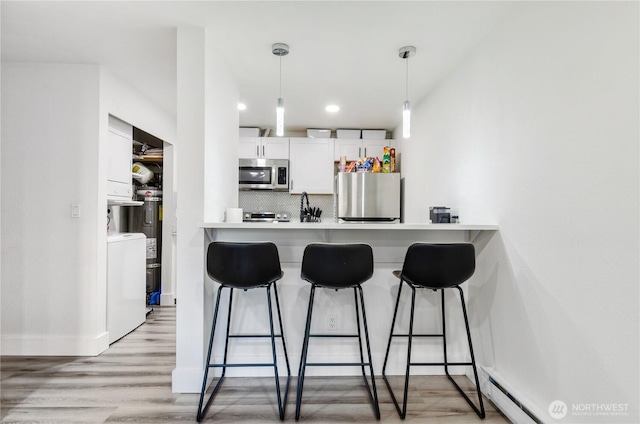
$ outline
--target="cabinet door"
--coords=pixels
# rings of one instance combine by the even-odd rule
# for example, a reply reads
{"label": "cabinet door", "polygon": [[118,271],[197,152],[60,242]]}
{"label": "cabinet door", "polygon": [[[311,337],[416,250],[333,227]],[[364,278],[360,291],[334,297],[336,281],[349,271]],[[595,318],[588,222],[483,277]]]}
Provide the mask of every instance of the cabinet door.
{"label": "cabinet door", "polygon": [[333,194],[334,178],[334,139],[296,138],[290,138],[290,193],[297,194],[301,193],[305,191],[310,194]]}
{"label": "cabinet door", "polygon": [[346,156],[347,161],[352,161],[356,160],[361,157],[364,157],[364,152],[362,148],[362,141],[359,139],[335,139],[335,151],[334,160],[339,161],[341,156]]}
{"label": "cabinet door", "polygon": [[276,137],[272,137],[268,138],[266,137],[261,139],[260,156],[269,159],[289,159],[289,138]]}
{"label": "cabinet door", "polygon": [[111,128],[111,124],[116,118],[110,118],[110,125],[108,137],[108,165],[107,170],[108,186],[108,190],[107,194],[109,198],[122,199],[131,199],[132,193],[132,127],[121,121],[115,123],[116,127]]}
{"label": "cabinet door", "polygon": [[367,156],[376,157],[383,159],[383,148],[386,146],[393,147],[392,140],[388,139],[363,139],[363,155]]}
{"label": "cabinet door", "polygon": [[259,157],[260,147],[260,137],[239,137],[239,148],[238,157],[245,159],[253,159]]}

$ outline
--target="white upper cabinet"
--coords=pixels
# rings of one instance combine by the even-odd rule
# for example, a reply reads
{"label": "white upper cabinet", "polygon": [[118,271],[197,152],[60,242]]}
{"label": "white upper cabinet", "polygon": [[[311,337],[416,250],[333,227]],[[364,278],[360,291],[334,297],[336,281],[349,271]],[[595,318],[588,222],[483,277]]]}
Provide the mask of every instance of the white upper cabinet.
{"label": "white upper cabinet", "polygon": [[383,158],[383,149],[385,146],[394,147],[394,140],[388,139],[335,139],[335,149],[334,160],[339,161],[341,156],[346,156],[347,161],[352,161],[362,157],[363,158],[369,156]]}
{"label": "white upper cabinet", "polygon": [[239,137],[239,158],[248,159],[258,158],[275,159],[289,159],[289,138],[277,137]]}
{"label": "white upper cabinet", "polygon": [[335,139],[307,138],[290,138],[290,193],[294,194],[298,194],[304,191],[310,194],[333,194],[334,182],[334,143]]}
{"label": "white upper cabinet", "polygon": [[335,139],[334,158],[335,161],[340,161],[341,156],[345,156],[348,161],[356,160],[361,157],[362,149],[362,139]]}
{"label": "white upper cabinet", "polygon": [[119,200],[131,200],[133,191],[132,188],[132,149],[133,127],[129,124],[109,115],[108,154],[108,166],[107,170],[108,182],[108,199]]}

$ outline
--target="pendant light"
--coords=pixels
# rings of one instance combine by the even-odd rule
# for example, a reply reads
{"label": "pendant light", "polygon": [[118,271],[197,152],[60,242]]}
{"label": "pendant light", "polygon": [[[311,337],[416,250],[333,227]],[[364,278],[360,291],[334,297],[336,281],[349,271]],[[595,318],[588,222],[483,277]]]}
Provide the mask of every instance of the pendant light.
{"label": "pendant light", "polygon": [[406,46],[399,49],[399,57],[406,60],[406,84],[405,101],[403,105],[403,138],[410,138],[410,114],[411,116],[410,104],[408,98],[409,74],[408,59],[416,54],[416,48],[413,46]]}
{"label": "pendant light", "polygon": [[282,43],[276,43],[272,45],[272,53],[277,56],[279,56],[280,64],[280,68],[279,72],[280,76],[279,83],[279,97],[277,101],[276,116],[276,136],[284,136],[284,103],[282,97],[282,73],[281,62],[282,56],[289,54],[289,45]]}

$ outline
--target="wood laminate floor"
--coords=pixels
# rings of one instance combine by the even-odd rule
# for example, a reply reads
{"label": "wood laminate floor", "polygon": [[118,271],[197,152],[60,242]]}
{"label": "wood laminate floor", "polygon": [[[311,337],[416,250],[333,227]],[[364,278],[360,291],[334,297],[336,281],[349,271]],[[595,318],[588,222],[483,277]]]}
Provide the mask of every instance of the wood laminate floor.
{"label": "wood laminate floor", "polygon": [[[171,373],[175,365],[175,308],[157,306],[144,324],[96,357],[2,357],[0,364],[0,418],[2,423],[195,423],[199,394],[175,394],[171,392]],[[301,422],[322,423],[376,422],[361,377],[314,378],[310,377],[305,380]],[[486,420],[480,420],[446,378],[441,376],[412,376],[406,422],[433,423],[508,423],[489,401],[485,400]],[[227,378],[203,422],[230,423],[279,423],[273,378]],[[401,423],[382,378],[376,378],[382,423]],[[285,420],[295,422],[296,379],[292,377]],[[460,383],[465,389],[474,387],[462,376]],[[402,383],[399,379],[396,383],[399,391]],[[291,364],[293,370],[298,364]]]}

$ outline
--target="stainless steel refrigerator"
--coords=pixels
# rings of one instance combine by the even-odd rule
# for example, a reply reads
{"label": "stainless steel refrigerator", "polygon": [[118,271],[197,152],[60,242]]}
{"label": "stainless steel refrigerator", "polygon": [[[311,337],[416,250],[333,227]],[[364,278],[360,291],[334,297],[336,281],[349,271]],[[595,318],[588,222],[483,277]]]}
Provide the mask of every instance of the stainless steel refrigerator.
{"label": "stainless steel refrigerator", "polygon": [[146,289],[150,304],[159,304],[159,295],[161,288],[161,268],[162,246],[162,191],[157,189],[142,189],[137,191],[138,200],[142,200],[144,202],[143,206],[130,208],[129,231],[142,233],[146,234]]}
{"label": "stainless steel refrigerator", "polygon": [[401,177],[399,173],[339,172],[337,176],[337,190],[338,218],[345,221],[361,221],[366,222],[385,221],[392,222],[400,219],[401,195]]}

